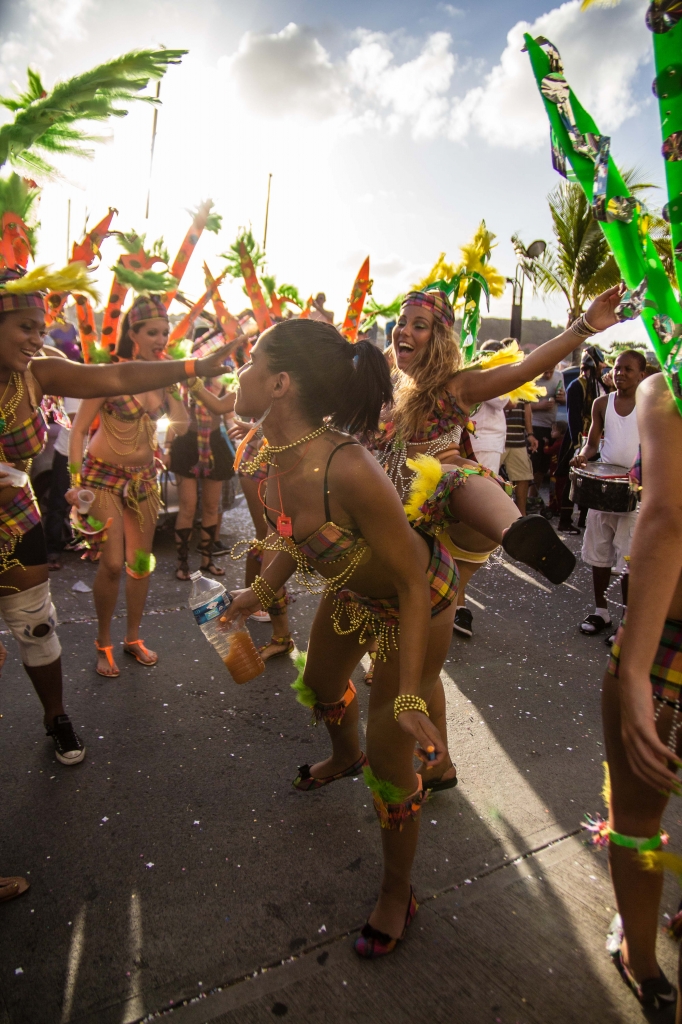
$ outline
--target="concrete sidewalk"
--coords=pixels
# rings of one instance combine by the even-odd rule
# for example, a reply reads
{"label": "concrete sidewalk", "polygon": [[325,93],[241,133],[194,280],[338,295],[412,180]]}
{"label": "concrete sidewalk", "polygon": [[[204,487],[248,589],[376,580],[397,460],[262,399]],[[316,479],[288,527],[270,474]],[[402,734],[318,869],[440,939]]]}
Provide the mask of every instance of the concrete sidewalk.
{"label": "concrete sidewalk", "polygon": [[[3,873],[28,874],[33,886],[27,895],[0,908],[0,1024],[127,1024],[165,1012],[172,1024],[261,1022],[280,1016],[296,1022],[504,1022],[638,1022],[643,1016],[604,952],[604,935],[614,911],[605,855],[584,846],[579,831],[583,812],[603,811],[599,693],[607,651],[600,638],[581,637],[576,626],[591,604],[589,577],[583,568],[557,590],[502,560],[478,574],[471,589],[476,633],[470,642],[454,639],[445,671],[451,745],[461,784],[426,804],[414,879],[421,908],[401,948],[383,962],[361,962],[351,950],[352,938],[373,905],[379,879],[380,831],[362,779],[303,795],[290,786],[298,765],[326,755],[326,733],[313,728],[288,689],[296,674],[288,658],[269,663],[264,676],[237,688],[194,624],[187,606],[188,586],[173,580],[171,547],[162,545],[142,636],[161,656],[151,671],[120,655],[121,677],[113,682],[95,675],[91,596],[70,591],[76,578],[92,583],[94,568],[73,559],[53,580],[62,626],[69,709],[89,748],[84,764],[70,769],[57,764],[41,728],[40,711],[12,647],[0,688],[3,756],[0,774],[4,807],[0,867]],[[303,648],[316,601],[303,592],[291,608],[298,644]],[[662,936],[660,963],[674,977],[677,949]],[[672,848],[679,848],[682,828],[674,805],[667,820]],[[663,910],[677,910],[678,886],[667,881]],[[238,584],[243,566],[224,560],[230,586]],[[364,722],[368,693],[357,672],[356,683]],[[252,635],[264,643],[269,627],[255,624]],[[235,512],[235,539],[248,528]],[[124,636],[125,619],[116,619],[117,640]]]}

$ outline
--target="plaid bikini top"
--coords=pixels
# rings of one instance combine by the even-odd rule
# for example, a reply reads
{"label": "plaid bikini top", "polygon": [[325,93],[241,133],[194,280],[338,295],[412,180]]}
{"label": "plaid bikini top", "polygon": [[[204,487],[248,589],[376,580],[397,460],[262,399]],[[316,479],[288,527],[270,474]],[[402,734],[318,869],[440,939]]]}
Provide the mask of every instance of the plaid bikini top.
{"label": "plaid bikini top", "polygon": [[[304,558],[313,561],[330,562],[350,555],[362,547],[367,547],[367,543],[359,531],[338,526],[332,521],[329,502],[328,473],[330,462],[337,451],[343,447],[358,442],[351,441],[341,443],[332,450],[325,469],[324,484],[324,501],[326,522],[306,538],[298,542],[292,536],[292,541]],[[277,524],[272,522],[266,511],[265,516],[269,524],[277,530]]]}
{"label": "plaid bikini top", "polygon": [[[465,430],[470,426],[470,418],[458,405],[453,395],[446,391],[437,401],[433,410],[424,423],[423,428],[417,430],[407,443],[412,444],[422,444],[436,440],[446,434],[458,429]],[[376,443],[377,448],[385,448],[392,444],[396,438],[397,428],[394,421],[389,420],[381,423],[381,432]]]}
{"label": "plaid bikini top", "polygon": [[39,455],[45,444],[47,436],[47,428],[38,397],[39,391],[37,383],[31,371],[27,369],[23,376],[32,412],[31,416],[24,422],[16,425],[0,434],[0,451],[3,461],[10,463],[27,461]]}
{"label": "plaid bikini top", "polygon": [[147,411],[135,395],[124,395],[107,398],[102,407],[103,412],[122,422],[134,422],[146,416],[155,421],[159,419],[164,413],[163,405],[153,413]]}

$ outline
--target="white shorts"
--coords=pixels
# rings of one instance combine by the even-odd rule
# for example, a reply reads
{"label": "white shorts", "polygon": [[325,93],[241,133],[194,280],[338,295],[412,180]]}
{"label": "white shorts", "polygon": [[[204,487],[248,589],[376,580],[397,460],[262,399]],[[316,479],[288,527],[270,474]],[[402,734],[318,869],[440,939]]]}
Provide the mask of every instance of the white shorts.
{"label": "white shorts", "polygon": [[475,451],[476,457],[480,465],[491,470],[496,476],[499,472],[502,453],[494,451],[481,450],[483,451]]}
{"label": "white shorts", "polygon": [[583,561],[590,566],[615,568],[618,573],[628,568],[624,557],[629,555],[632,538],[637,520],[637,512],[623,513],[611,513],[588,509],[581,555]]}

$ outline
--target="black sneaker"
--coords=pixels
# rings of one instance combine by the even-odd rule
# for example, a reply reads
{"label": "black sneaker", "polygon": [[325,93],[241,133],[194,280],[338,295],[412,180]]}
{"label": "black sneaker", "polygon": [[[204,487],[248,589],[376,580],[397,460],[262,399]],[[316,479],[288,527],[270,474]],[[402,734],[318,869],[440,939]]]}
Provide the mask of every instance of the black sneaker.
{"label": "black sneaker", "polygon": [[464,606],[457,608],[453,626],[454,631],[466,637],[471,637],[473,633],[473,616],[470,610]]}
{"label": "black sneaker", "polygon": [[82,741],[75,732],[68,716],[64,714],[55,717],[52,727],[47,727],[47,735],[53,738],[55,746],[55,755],[58,761],[66,765],[75,765],[84,759],[86,749]]}

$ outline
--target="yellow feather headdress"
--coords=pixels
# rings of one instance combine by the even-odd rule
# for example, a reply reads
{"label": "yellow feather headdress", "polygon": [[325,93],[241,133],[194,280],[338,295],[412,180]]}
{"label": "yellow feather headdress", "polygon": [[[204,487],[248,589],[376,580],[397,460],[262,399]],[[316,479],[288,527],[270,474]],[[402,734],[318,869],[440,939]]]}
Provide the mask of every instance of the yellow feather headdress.
{"label": "yellow feather headdress", "polygon": [[75,262],[69,264],[60,270],[53,270],[47,265],[37,266],[21,277],[0,282],[0,294],[5,293],[20,295],[37,292],[47,291],[77,293],[89,295],[95,302],[99,301],[99,295],[88,273],[84,262]]}

